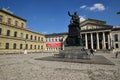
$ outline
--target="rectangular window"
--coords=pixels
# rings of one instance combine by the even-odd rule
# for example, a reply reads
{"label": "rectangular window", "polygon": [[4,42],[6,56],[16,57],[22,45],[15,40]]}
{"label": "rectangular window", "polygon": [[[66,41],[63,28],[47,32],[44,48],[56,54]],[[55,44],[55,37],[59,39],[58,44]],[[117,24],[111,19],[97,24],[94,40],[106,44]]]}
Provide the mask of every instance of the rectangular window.
{"label": "rectangular window", "polygon": [[18,26],[18,21],[15,21],[15,26]]}
{"label": "rectangular window", "polygon": [[24,28],[24,23],[21,23],[21,27]]}
{"label": "rectangular window", "polygon": [[28,49],[28,45],[27,43],[25,49]]}
{"label": "rectangular window", "polygon": [[32,45],[31,44],[30,49],[32,49]]}
{"label": "rectangular window", "polygon": [[23,33],[21,33],[21,38],[23,38]]}
{"label": "rectangular window", "polygon": [[41,41],[43,41],[43,38],[41,38]]}
{"label": "rectangular window", "polygon": [[36,45],[35,44],[34,49],[36,49]]}
{"label": "rectangular window", "polygon": [[16,43],[13,44],[13,49],[16,49]]}
{"label": "rectangular window", "polygon": [[26,39],[28,39],[28,34],[26,34]]}
{"label": "rectangular window", "polygon": [[32,41],[33,37],[31,34],[31,39]]}
{"label": "rectangular window", "polygon": [[115,44],[115,47],[118,48],[119,48],[118,44]]}
{"label": "rectangular window", "polygon": [[35,35],[35,39],[36,41],[36,37]]}
{"label": "rectangular window", "polygon": [[23,44],[20,44],[20,49],[24,48],[23,47]]}
{"label": "rectangular window", "polygon": [[114,37],[115,41],[118,41],[118,34],[115,34]]}
{"label": "rectangular window", "polygon": [[41,46],[41,49],[43,49],[43,46]]}
{"label": "rectangular window", "polygon": [[9,43],[6,43],[6,44],[5,48],[8,49],[9,49]]}
{"label": "rectangular window", "polygon": [[3,20],[3,16],[1,14],[0,16],[0,22],[4,21]]}
{"label": "rectangular window", "polygon": [[40,37],[38,37],[38,41],[40,41]]}
{"label": "rectangular window", "polygon": [[17,37],[17,32],[14,32],[14,37]]}
{"label": "rectangular window", "polygon": [[40,45],[38,45],[38,49],[40,49]]}
{"label": "rectangular window", "polygon": [[2,33],[2,28],[0,28],[0,36]]}
{"label": "rectangular window", "polygon": [[7,36],[10,36],[10,30],[7,30]]}
{"label": "rectangular window", "polygon": [[8,24],[11,24],[11,18],[8,18]]}

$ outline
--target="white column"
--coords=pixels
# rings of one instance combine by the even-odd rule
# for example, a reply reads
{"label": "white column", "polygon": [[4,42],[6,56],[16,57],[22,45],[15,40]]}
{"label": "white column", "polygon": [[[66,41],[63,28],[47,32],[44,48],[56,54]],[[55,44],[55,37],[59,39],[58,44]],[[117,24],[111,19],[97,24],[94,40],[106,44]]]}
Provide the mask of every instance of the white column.
{"label": "white column", "polygon": [[105,40],[105,33],[103,31],[103,42],[102,46],[103,44],[103,49],[106,49]]}
{"label": "white column", "polygon": [[91,47],[93,50],[93,33],[91,33]]}
{"label": "white column", "polygon": [[110,31],[110,48],[114,47],[113,46],[113,42],[112,44],[113,40],[112,37],[112,33]]}
{"label": "white column", "polygon": [[85,35],[85,46],[87,50],[88,48],[88,43],[87,36],[87,32]]}
{"label": "white column", "polygon": [[108,49],[110,49],[110,34],[108,34]]}
{"label": "white column", "polygon": [[98,33],[96,33],[97,37],[97,49],[99,49],[99,37]]}

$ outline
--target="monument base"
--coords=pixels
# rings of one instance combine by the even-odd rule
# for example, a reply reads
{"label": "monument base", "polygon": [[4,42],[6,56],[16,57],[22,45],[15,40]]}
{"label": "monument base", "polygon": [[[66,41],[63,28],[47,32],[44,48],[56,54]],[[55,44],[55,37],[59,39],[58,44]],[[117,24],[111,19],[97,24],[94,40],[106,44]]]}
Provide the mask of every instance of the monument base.
{"label": "monument base", "polygon": [[55,54],[54,57],[64,58],[75,59],[90,59],[90,55],[88,55],[86,51],[83,50],[83,47],[79,46],[69,46],[64,48],[66,49],[61,51],[60,50],[59,54]]}

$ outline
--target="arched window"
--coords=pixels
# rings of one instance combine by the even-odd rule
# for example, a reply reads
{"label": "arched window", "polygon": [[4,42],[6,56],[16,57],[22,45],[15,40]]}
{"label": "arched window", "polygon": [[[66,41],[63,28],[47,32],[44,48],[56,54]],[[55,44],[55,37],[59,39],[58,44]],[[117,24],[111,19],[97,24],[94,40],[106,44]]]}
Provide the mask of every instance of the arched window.
{"label": "arched window", "polygon": [[26,34],[26,39],[28,39],[28,34]]}
{"label": "arched window", "polygon": [[118,34],[115,34],[114,36],[114,40],[117,41],[118,41]]}
{"label": "arched window", "polygon": [[20,49],[24,48],[23,47],[23,44],[20,44]]}
{"label": "arched window", "polygon": [[6,44],[5,48],[8,49],[9,49],[9,43],[6,43]]}
{"label": "arched window", "polygon": [[10,30],[7,30],[7,36],[10,36]]}
{"label": "arched window", "polygon": [[34,45],[34,49],[36,49],[36,45]]}
{"label": "arched window", "polygon": [[30,49],[32,49],[32,45],[30,45]]}
{"label": "arched window", "polygon": [[16,43],[13,44],[13,49],[16,49]]}
{"label": "arched window", "polygon": [[17,37],[17,32],[14,32],[14,37]]}

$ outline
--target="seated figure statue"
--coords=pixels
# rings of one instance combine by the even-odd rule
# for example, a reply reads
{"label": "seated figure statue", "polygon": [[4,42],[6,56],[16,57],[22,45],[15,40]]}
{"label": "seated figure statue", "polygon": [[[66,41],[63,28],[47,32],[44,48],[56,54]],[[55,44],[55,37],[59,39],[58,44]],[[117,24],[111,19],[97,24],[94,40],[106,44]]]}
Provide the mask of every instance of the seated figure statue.
{"label": "seated figure statue", "polygon": [[80,20],[79,15],[78,17],[77,12],[74,12],[74,14],[72,16],[68,10],[68,15],[71,17],[70,24],[79,24]]}

